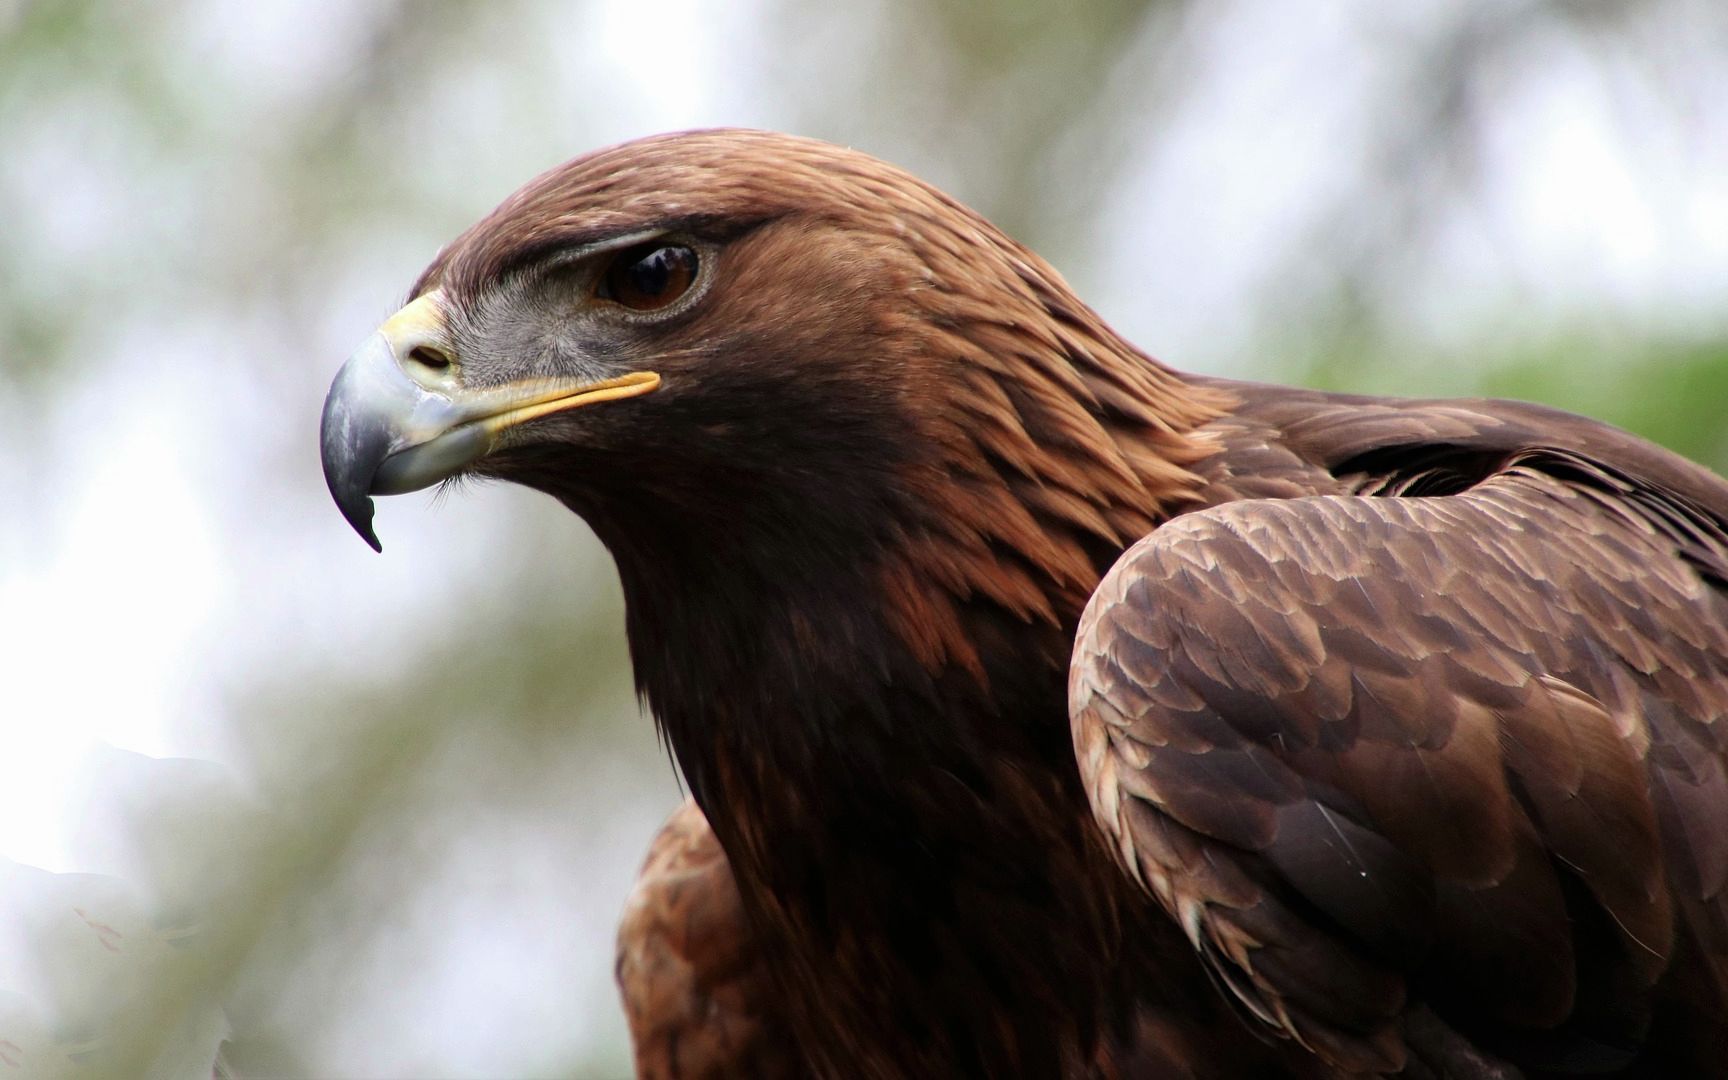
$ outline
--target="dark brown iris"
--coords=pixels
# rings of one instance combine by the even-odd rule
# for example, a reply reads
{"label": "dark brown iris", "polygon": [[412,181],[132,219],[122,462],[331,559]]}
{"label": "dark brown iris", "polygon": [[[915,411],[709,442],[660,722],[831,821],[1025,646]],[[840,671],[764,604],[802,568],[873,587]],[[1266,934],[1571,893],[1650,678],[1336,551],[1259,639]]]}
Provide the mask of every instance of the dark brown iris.
{"label": "dark brown iris", "polygon": [[601,277],[597,292],[598,297],[637,311],[654,311],[668,306],[685,294],[694,282],[698,267],[697,256],[691,248],[677,245],[649,243],[625,249],[617,254]]}

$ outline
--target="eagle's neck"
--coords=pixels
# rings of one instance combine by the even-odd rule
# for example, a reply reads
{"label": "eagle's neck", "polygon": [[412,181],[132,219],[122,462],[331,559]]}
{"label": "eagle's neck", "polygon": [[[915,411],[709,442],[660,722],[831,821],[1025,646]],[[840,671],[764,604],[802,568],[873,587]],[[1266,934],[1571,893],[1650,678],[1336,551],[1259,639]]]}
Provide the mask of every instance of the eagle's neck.
{"label": "eagle's neck", "polygon": [[[1149,423],[1148,388],[1171,390],[1165,371],[1134,355],[1128,372],[1069,354],[999,381],[987,373],[913,422],[919,441],[940,451],[911,461],[882,489],[835,488],[838,496],[872,508],[870,530],[823,528],[842,516],[813,504],[795,521],[740,516],[725,534],[636,518],[617,542],[638,681],[728,855],[746,904],[811,1042],[868,1029],[927,1025],[937,1071],[1070,1071],[1103,1022],[1100,1003],[1115,999],[1118,905],[1135,901],[1095,836],[1073,759],[1065,707],[1066,670],[1076,621],[1098,578],[1123,548],[1191,499],[1189,465],[1207,452],[1192,430],[1215,410],[1203,399]],[[984,1025],[1005,1016],[1043,1025],[1042,1036],[995,1060]]]}
{"label": "eagle's neck", "polygon": [[[595,526],[619,561],[639,688],[652,706],[699,799],[722,784],[721,773],[771,775],[775,786],[809,787],[806,799],[844,783],[896,786],[912,766],[952,773],[978,757],[1022,754],[1042,767],[1073,771],[1063,704],[1072,632],[1097,581],[1123,549],[1193,502],[1201,481],[1190,468],[1215,450],[1202,428],[1230,404],[1131,348],[1068,293],[1051,271],[1025,252],[1016,304],[995,304],[988,319],[943,309],[944,294],[919,295],[929,310],[906,331],[930,378],[910,377],[898,406],[861,419],[815,400],[764,403],[765,411],[807,418],[778,429],[786,446],[779,458],[707,472],[700,494],[652,475],[638,477],[640,496],[597,503],[566,499]],[[840,436],[814,418],[844,415]]]}
{"label": "eagle's neck", "polygon": [[[1127,1001],[1107,958],[1118,955],[1122,879],[1095,838],[1070,748],[1063,699],[1073,611],[1061,607],[1052,621],[1023,622],[988,598],[951,602],[958,637],[937,645],[907,641],[898,625],[908,606],[884,603],[876,573],[837,570],[819,594],[758,579],[748,601],[713,582],[680,591],[678,615],[652,614],[626,577],[633,650],[642,684],[694,792],[728,855],[746,909],[801,1039],[833,1075],[1051,1075],[1076,1073],[1103,1026],[1105,1003]],[[1001,1043],[991,1031],[1005,1019],[1027,1025],[1022,1044]],[[931,651],[949,658],[932,669]]]}

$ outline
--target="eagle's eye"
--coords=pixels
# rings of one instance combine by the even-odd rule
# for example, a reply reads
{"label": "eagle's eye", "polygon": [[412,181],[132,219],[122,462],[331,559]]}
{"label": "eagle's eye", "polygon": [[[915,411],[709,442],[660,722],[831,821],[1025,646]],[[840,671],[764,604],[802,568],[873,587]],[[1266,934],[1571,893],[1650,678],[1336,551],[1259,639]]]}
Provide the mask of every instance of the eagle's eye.
{"label": "eagle's eye", "polygon": [[696,253],[689,247],[650,242],[625,249],[615,256],[601,276],[596,291],[596,296],[636,311],[654,311],[667,307],[686,293],[695,281],[698,265]]}

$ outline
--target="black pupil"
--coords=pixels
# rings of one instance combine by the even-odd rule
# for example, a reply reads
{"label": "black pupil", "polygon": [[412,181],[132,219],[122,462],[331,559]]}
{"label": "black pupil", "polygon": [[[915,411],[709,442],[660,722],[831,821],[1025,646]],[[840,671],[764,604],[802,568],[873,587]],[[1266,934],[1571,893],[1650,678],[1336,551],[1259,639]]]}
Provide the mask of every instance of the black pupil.
{"label": "black pupil", "polygon": [[686,283],[693,268],[694,255],[687,247],[665,246],[653,250],[623,268],[623,291],[626,298],[649,300],[662,298],[674,283]]}
{"label": "black pupil", "polygon": [[666,248],[659,248],[629,267],[630,286],[633,291],[646,296],[657,296],[666,290],[672,271],[670,250]]}

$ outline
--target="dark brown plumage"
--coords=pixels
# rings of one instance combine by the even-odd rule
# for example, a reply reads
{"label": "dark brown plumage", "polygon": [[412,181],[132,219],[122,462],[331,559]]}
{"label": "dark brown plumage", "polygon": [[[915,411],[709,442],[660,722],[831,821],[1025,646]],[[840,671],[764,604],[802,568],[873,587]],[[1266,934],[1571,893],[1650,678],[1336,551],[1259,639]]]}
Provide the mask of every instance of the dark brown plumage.
{"label": "dark brown plumage", "polygon": [[1728,726],[1728,484],[1624,432],[1530,405],[1351,398],[1184,376],[1144,356],[1103,324],[1044,262],[944,195],[865,155],[767,133],[724,131],[660,137],[588,155],[535,180],[435,259],[403,313],[343,371],[325,413],[326,472],[345,514],[369,531],[366,498],[466,471],[544,489],[586,518],[619,562],[636,675],[713,831],[690,808],[661,835],[626,918],[618,962],[642,1071],[655,1075],[1196,1075],[1712,1073],[1728,1058]]}

